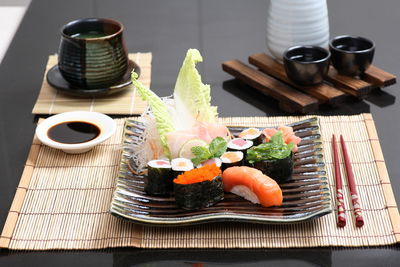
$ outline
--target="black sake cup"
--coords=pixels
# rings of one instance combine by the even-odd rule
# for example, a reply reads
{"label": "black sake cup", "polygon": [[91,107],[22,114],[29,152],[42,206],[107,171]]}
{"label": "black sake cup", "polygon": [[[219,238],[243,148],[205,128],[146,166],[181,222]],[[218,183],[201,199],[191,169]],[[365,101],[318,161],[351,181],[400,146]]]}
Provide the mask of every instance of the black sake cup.
{"label": "black sake cup", "polygon": [[306,86],[310,86],[315,85],[321,83],[328,70],[329,66],[330,59],[330,55],[329,51],[321,47],[315,46],[295,46],[286,50],[283,55],[284,68],[289,79],[293,82],[298,85]]}
{"label": "black sake cup", "polygon": [[65,25],[61,31],[61,38],[58,55],[59,54],[58,65],[61,75],[73,86],[80,89],[90,89],[105,88],[113,85],[121,79],[126,72],[128,67],[128,56],[123,37],[123,25],[115,20],[99,18],[87,18],[73,21]]}
{"label": "black sake cup", "polygon": [[329,48],[332,56],[331,57],[332,64],[337,71],[341,74],[345,75],[354,76],[361,75],[371,64],[373,59],[375,48],[374,42],[370,40],[363,37],[356,37],[346,35],[342,36],[339,36],[332,39],[329,45]]}

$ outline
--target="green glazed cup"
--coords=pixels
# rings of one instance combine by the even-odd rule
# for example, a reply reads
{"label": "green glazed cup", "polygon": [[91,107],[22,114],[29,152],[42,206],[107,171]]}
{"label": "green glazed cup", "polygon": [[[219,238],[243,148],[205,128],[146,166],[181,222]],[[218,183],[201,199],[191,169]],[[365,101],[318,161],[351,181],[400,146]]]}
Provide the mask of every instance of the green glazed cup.
{"label": "green glazed cup", "polygon": [[61,31],[61,39],[59,49],[59,56],[58,65],[61,75],[74,87],[81,89],[91,89],[106,88],[116,84],[124,75],[128,68],[128,56],[123,37],[123,25],[119,22],[111,19],[95,18],[87,18],[70,22],[64,26]]}

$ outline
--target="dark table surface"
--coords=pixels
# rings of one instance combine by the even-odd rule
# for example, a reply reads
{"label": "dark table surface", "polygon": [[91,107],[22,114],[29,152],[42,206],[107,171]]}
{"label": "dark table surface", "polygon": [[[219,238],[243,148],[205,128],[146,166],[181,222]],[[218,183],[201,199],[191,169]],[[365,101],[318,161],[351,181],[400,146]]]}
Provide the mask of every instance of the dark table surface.
{"label": "dark table surface", "polygon": [[[48,55],[57,52],[59,41],[59,29],[64,23],[78,18],[91,17],[107,17],[117,19],[125,25],[125,37],[129,51],[153,52],[152,77],[152,89],[162,96],[171,94],[179,68],[188,48],[199,48],[205,61],[198,66],[204,81],[212,86],[213,104],[218,105],[220,116],[258,116],[289,115],[279,111],[277,102],[234,80],[220,68],[223,61],[236,58],[246,62],[249,54],[266,51],[265,44],[266,15],[268,0],[204,0],[134,1],[130,0],[110,1],[94,0],[90,1],[72,0],[65,1],[43,0],[33,0],[0,67],[0,226],[3,226],[26,160],[35,128],[35,117],[31,112],[40,88]],[[93,251],[65,252],[13,252],[0,249],[0,266],[53,266],[60,265],[107,266],[128,266],[135,265],[158,266],[189,266],[194,262],[202,262],[209,266],[228,264],[250,266],[264,266],[268,264],[276,266],[290,265],[303,266],[330,266],[371,265],[398,266],[400,259],[399,246],[389,247],[353,249],[327,248],[317,249],[203,250],[144,250],[131,248]],[[375,65],[400,76],[400,0],[328,0],[331,36],[350,34],[368,37],[374,40],[377,48],[374,61]],[[398,134],[400,127],[400,107],[395,98],[400,97],[399,85],[393,85],[361,101],[351,100],[339,108],[324,107],[319,114],[325,115],[371,113],[374,117],[392,184],[398,203],[400,199],[400,174]]]}

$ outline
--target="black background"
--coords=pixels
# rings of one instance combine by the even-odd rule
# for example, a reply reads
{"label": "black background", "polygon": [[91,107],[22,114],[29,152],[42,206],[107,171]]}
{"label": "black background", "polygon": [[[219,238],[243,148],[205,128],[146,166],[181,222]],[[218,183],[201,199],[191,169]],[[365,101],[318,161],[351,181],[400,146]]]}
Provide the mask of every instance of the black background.
{"label": "black background", "polygon": [[[59,41],[59,31],[62,25],[72,20],[87,17],[105,17],[117,19],[125,25],[124,37],[130,52],[153,52],[151,88],[161,96],[170,95],[183,59],[188,48],[198,48],[201,52],[205,61],[198,67],[204,81],[212,86],[213,104],[219,106],[220,116],[258,116],[289,115],[279,111],[277,102],[234,80],[220,68],[223,61],[237,58],[245,62],[250,54],[265,51],[265,32],[268,0],[162,0],[132,1],[127,0],[105,1],[98,0],[86,1],[73,0],[67,1],[33,0],[0,67],[0,226],[3,226],[25,163],[35,128],[35,117],[31,112],[40,88],[48,55],[57,52]],[[389,247],[353,249],[347,248],[248,250],[149,250],[127,248],[93,251],[13,252],[5,250],[0,250],[0,266],[67,266],[71,265],[86,266],[191,266],[191,263],[204,262],[208,266],[231,264],[241,266],[282,266],[286,265],[307,266],[398,266],[400,259],[399,246]],[[344,34],[361,35],[376,41],[376,50],[374,64],[398,76],[400,71],[400,0],[328,0],[331,37]],[[392,184],[398,203],[400,194],[400,175],[398,134],[400,126],[399,106],[395,99],[399,96],[399,85],[394,85],[372,95],[363,101],[352,99],[339,108],[322,107],[319,113],[325,115],[371,113],[374,117]]]}

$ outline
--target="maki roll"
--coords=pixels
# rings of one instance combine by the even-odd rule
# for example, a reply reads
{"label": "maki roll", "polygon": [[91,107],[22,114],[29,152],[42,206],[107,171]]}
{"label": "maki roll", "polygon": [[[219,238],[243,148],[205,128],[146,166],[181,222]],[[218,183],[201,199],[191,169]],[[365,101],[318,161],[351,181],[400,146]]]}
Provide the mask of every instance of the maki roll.
{"label": "maki roll", "polygon": [[222,162],[220,158],[213,158],[202,162],[198,165],[195,167],[200,168],[206,165],[214,164],[218,167],[221,168]]}
{"label": "maki roll", "polygon": [[148,172],[144,179],[145,186],[144,189],[147,194],[152,195],[166,195],[173,191],[173,185],[172,180],[173,178],[171,166],[170,162],[167,160],[150,160],[147,165]]}
{"label": "maki roll", "polygon": [[243,165],[244,154],[240,151],[231,151],[229,152],[225,152],[221,157],[222,164],[222,168],[220,169],[224,170],[229,167],[235,166],[239,166]]}
{"label": "maki roll", "polygon": [[171,161],[172,172],[173,177],[175,178],[179,175],[186,171],[192,170],[194,167],[194,166],[191,160],[184,158],[176,158]]}
{"label": "maki roll", "polygon": [[221,174],[221,170],[214,164],[206,165],[202,167],[185,172],[173,180],[174,188],[174,193],[177,206],[184,209],[191,210],[199,209],[211,206],[224,198],[224,189]]}
{"label": "maki roll", "polygon": [[229,141],[227,146],[229,151],[242,151],[245,156],[247,149],[251,148],[253,145],[253,141],[246,140],[241,138],[235,138]]}
{"label": "maki roll", "polygon": [[262,138],[261,133],[262,133],[259,129],[255,128],[249,128],[244,130],[239,134],[239,138],[242,138],[246,140],[251,141],[255,144],[253,145],[258,145],[262,143]]}

